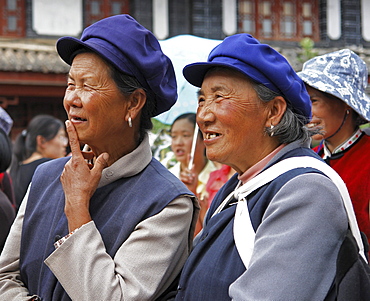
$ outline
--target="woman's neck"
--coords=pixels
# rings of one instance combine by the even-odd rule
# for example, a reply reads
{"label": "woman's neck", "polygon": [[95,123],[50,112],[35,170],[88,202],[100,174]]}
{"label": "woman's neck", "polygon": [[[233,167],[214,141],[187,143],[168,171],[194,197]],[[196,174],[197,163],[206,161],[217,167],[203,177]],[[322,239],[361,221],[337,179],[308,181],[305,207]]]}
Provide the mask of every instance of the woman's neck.
{"label": "woman's neck", "polygon": [[194,160],[194,168],[196,173],[199,174],[205,167],[208,161],[208,159],[204,156],[202,156],[202,157],[198,159],[196,157]]}
{"label": "woman's neck", "polygon": [[342,144],[350,138],[358,129],[357,125],[352,127],[342,128],[343,129],[339,132],[336,135],[329,139],[325,139],[325,144],[331,153],[340,145]]}
{"label": "woman's neck", "polygon": [[110,166],[119,159],[135,150],[140,144],[142,141],[138,139],[136,139],[138,140],[126,139],[123,144],[119,139],[118,142],[120,144],[112,143],[108,143],[104,145],[98,146],[93,146],[89,145],[90,148],[95,155],[96,158],[101,154],[105,152],[109,154],[108,166]]}
{"label": "woman's neck", "polygon": [[[199,158],[195,157],[193,163],[193,171],[197,174],[198,174],[203,170],[206,165],[208,161],[206,157],[204,156],[201,158]],[[182,171],[187,168],[189,168],[189,167],[185,162],[181,162],[180,165],[180,171]]]}
{"label": "woman's neck", "polygon": [[22,162],[24,164],[28,164],[32,162],[40,159],[43,158],[42,154],[38,152],[34,152],[31,156]]}

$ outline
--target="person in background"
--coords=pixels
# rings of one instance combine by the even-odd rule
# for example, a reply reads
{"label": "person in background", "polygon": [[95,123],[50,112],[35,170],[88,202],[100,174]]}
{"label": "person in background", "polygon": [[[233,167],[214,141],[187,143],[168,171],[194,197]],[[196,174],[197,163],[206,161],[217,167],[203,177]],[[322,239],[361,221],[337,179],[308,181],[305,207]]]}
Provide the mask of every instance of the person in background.
{"label": "person in background", "polygon": [[245,248],[253,250],[248,265],[244,265],[234,241],[234,219],[238,202],[235,189],[253,180],[255,176],[287,158],[304,156],[317,161],[323,160],[310,149],[311,137],[317,132],[305,126],[311,120],[311,102],[304,84],[284,57],[268,45],[261,43],[249,34],[236,34],[225,39],[209,53],[208,61],[186,65],[182,72],[189,83],[201,88],[198,101],[197,122],[203,134],[208,159],[231,166],[237,172],[221,189],[213,200],[205,219],[203,230],[195,239],[193,249],[183,268],[178,285],[176,300],[324,300],[330,290],[336,274],[336,261],[340,248],[348,229],[348,218],[337,186],[327,177],[314,168],[300,168],[287,171],[256,190],[246,198],[249,214],[242,215],[251,220],[252,232],[241,233],[240,240],[253,241]]}
{"label": "person in background", "polygon": [[[14,204],[8,195],[13,196],[13,190],[11,180],[6,172],[7,169],[10,165],[12,157],[12,149],[11,142],[9,138],[9,133],[11,129],[13,122],[9,115],[8,115],[4,109],[0,107],[0,170],[1,180],[0,199],[0,254],[2,251],[11,226],[14,220],[15,216],[15,208]],[[4,182],[7,178],[9,181],[6,185]],[[5,191],[2,189],[6,187]]]}
{"label": "person in background", "polygon": [[[11,203],[13,208],[16,208],[16,204],[14,191],[13,184],[12,180],[8,171],[7,170],[1,173],[0,174],[0,188],[5,194]],[[9,135],[13,125],[13,121],[12,119],[6,111],[1,107],[0,108],[0,127],[6,134],[9,138]]]}
{"label": "person in background", "polygon": [[222,164],[220,168],[210,173],[209,178],[206,185],[206,189],[208,193],[208,207],[210,206],[216,194],[225,183],[235,174],[235,170],[228,165],[224,164]]}
{"label": "person in background", "polygon": [[193,162],[193,166],[189,168],[189,163],[192,147],[196,121],[196,113],[186,113],[177,117],[172,124],[170,132],[171,138],[171,148],[175,156],[177,163],[169,169],[172,173],[178,177],[198,198],[200,206],[200,210],[197,224],[194,235],[198,234],[202,227],[204,216],[208,208],[208,194],[206,190],[206,185],[208,181],[210,172],[217,170],[213,162],[207,159],[205,152],[205,147],[203,141],[202,133],[199,131],[197,138],[194,154]]}
{"label": "person in background", "polygon": [[0,173],[0,190],[3,191],[9,200],[13,208],[16,209],[15,193],[14,192],[13,182],[8,171],[6,169],[4,172]]}
{"label": "person in background", "polygon": [[[70,65],[63,104],[68,116],[66,124],[72,155],[41,164],[36,170],[28,191],[22,203],[0,258],[0,295],[2,300],[141,300],[154,300],[163,294],[178,275],[191,249],[197,211],[195,198],[185,185],[152,156],[148,133],[152,126],[151,118],[170,109],[177,99],[177,85],[172,62],[163,53],[155,36],[129,15],[116,15],[101,20],[84,29],[81,38],[63,37],[58,40],[56,47],[61,58]],[[90,152],[81,151],[80,143],[88,145]]]}
{"label": "person in background", "polygon": [[68,143],[68,139],[66,136],[65,127],[62,121],[50,115],[37,115],[31,119],[26,129],[21,132],[17,137],[13,146],[13,159],[10,168],[10,175],[12,179],[15,192],[16,204],[17,211],[18,210],[29,185],[35,170],[39,165],[52,159],[60,158],[66,156],[66,148]]}
{"label": "person in background", "polygon": [[365,91],[368,81],[368,70],[366,64],[359,56],[349,49],[343,49],[313,58],[304,63],[302,71],[297,73],[305,83],[311,99],[313,116],[308,126],[312,128],[321,128],[323,133],[312,138],[322,141],[314,149],[342,178],[347,186],[355,212],[360,231],[364,232],[370,242],[370,221],[369,214],[370,192],[370,128],[361,128],[360,126],[370,121],[370,100]]}

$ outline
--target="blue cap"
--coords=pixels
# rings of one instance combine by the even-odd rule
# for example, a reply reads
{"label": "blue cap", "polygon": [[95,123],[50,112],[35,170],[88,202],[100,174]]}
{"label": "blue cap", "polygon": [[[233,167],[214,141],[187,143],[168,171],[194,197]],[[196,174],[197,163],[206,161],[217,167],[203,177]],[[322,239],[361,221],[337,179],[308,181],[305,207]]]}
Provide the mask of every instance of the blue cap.
{"label": "blue cap", "polygon": [[138,23],[135,19],[128,15],[116,15],[101,20],[91,25],[84,30],[80,39],[72,37],[63,37],[58,40],[56,46],[60,56],[67,64],[72,65],[72,54],[77,50],[83,48],[89,49],[96,53],[111,63],[119,70],[124,73],[135,77],[146,90],[150,92],[155,96],[156,108],[152,117],[169,110],[175,103],[177,99],[177,87],[174,69],[171,61],[162,51],[159,43],[154,34]]}
{"label": "blue cap", "polygon": [[188,82],[195,86],[200,87],[206,74],[211,68],[219,66],[226,67],[239,71],[258,84],[262,84],[268,88],[282,95],[292,106],[294,112],[304,117],[307,124],[311,118],[311,101],[303,82],[298,76],[286,59],[278,52],[266,44],[262,44],[256,39],[249,34],[237,34],[232,36],[225,38],[222,43],[215,47],[209,55],[207,62],[194,63],[188,65],[183,69],[183,73]]}

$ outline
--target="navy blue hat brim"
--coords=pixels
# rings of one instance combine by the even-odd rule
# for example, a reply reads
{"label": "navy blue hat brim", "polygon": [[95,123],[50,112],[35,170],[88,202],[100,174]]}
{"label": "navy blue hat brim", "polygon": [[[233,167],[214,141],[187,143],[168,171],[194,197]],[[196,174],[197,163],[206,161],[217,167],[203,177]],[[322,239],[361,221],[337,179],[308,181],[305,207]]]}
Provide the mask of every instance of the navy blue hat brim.
{"label": "navy blue hat brim", "polygon": [[[246,72],[247,66],[243,66],[243,71],[237,67],[238,63],[236,59],[229,59],[234,61],[232,65],[228,63],[216,62],[203,62],[190,64],[184,67],[183,74],[186,80],[191,84],[197,87],[201,87],[204,78],[209,70],[215,67],[222,67],[230,69],[238,72],[244,74],[248,78],[257,83],[263,84],[267,87],[274,91],[280,93],[279,89],[272,84],[261,72],[258,77],[252,76],[256,71],[251,68],[250,69],[251,72]],[[227,61],[227,58],[222,59]]]}
{"label": "navy blue hat brim", "polygon": [[195,86],[200,88],[203,82],[204,78],[209,70],[215,67],[223,67],[235,70],[240,72],[240,70],[231,66],[227,64],[208,62],[199,62],[201,63],[196,63],[190,64],[184,67],[183,72],[183,74],[186,80],[191,84]]}
{"label": "navy blue hat brim", "polygon": [[64,63],[65,62],[69,65],[71,65],[73,60],[72,56],[77,50],[85,48],[95,52],[96,50],[90,47],[83,42],[76,38],[72,37],[63,37],[58,40],[56,45],[59,56],[63,59]]}

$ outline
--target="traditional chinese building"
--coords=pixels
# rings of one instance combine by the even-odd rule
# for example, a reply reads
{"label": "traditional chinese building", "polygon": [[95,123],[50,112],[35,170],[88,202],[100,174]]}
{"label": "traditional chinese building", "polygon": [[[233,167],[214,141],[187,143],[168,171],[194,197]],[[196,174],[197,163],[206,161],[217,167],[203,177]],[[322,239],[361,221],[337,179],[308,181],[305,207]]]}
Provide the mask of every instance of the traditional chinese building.
{"label": "traditional chinese building", "polygon": [[315,51],[319,54],[346,47],[352,49],[368,62],[370,57],[370,18],[366,16],[370,9],[370,0],[191,0],[19,0],[0,0],[0,103],[9,113],[14,120],[12,138],[23,129],[34,115],[42,113],[51,114],[62,119],[66,118],[62,103],[66,82],[67,65],[60,60],[55,49],[55,42],[61,36],[69,35],[78,37],[86,26],[102,18],[112,15],[124,13],[130,14],[146,27],[154,32],[158,39],[164,39],[183,34],[189,34],[212,39],[222,39],[235,33],[248,32],[260,40],[269,44],[286,56],[296,70],[300,70],[302,63],[299,59],[300,49],[300,41],[304,38],[310,38],[315,44]]}

